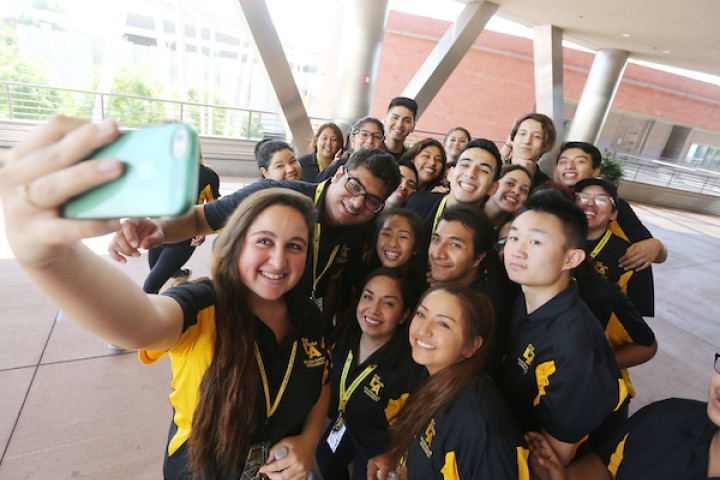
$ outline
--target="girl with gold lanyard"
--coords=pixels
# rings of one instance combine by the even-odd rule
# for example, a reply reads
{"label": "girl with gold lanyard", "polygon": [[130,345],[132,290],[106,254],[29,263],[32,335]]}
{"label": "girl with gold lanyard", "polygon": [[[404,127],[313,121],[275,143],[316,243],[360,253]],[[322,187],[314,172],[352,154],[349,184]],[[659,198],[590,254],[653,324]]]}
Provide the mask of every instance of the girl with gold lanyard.
{"label": "girl with gold lanyard", "polygon": [[365,478],[367,461],[386,450],[390,439],[388,425],[408,396],[425,375],[424,369],[413,362],[408,344],[406,323],[411,306],[407,304],[408,286],[397,271],[383,268],[370,273],[363,286],[354,314],[355,321],[349,321],[332,353],[333,367],[330,375],[331,391],[331,404],[328,414],[330,425],[317,447],[317,461],[323,478],[336,480],[349,479],[348,465],[352,463],[352,478]]}
{"label": "girl with gold lanyard", "polygon": [[[0,171],[0,190],[8,239],[16,258],[32,280],[71,318],[86,329],[125,349],[139,349],[142,362],[151,363],[168,354],[174,373],[170,400],[174,410],[163,474],[167,479],[214,478],[239,478],[244,470],[252,479],[263,473],[272,479],[306,479],[328,405],[329,389],[324,383],[327,362],[323,343],[321,314],[307,297],[292,291],[302,276],[310,243],[313,214],[312,201],[302,194],[284,189],[268,189],[250,196],[233,214],[213,250],[212,280],[181,285],[161,295],[146,295],[136,283],[83,245],[80,239],[109,233],[120,228],[118,220],[73,220],[60,217],[59,208],[67,199],[122,175],[122,163],[114,158],[79,161],[120,134],[115,123],[91,124],[75,119],[55,117],[7,155],[7,163]],[[51,195],[44,195],[49,185],[54,185]],[[62,162],[56,161],[56,152],[62,152]]]}
{"label": "girl with gold lanyard", "polygon": [[502,398],[484,372],[484,365],[488,350],[493,321],[492,304],[486,296],[458,286],[440,286],[429,289],[421,298],[409,329],[409,336],[413,359],[427,368],[429,375],[403,406],[392,425],[393,439],[388,453],[369,460],[367,478],[382,480],[396,478],[417,480],[432,479],[454,480],[461,479],[528,479],[527,451],[520,431]]}

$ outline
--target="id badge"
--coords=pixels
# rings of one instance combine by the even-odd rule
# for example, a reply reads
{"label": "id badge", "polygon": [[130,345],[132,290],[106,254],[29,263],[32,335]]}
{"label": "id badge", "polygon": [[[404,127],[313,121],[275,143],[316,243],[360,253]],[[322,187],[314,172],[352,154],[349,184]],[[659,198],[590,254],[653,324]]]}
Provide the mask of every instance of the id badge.
{"label": "id badge", "polygon": [[314,298],[314,301],[317,306],[321,312],[323,312],[324,304],[324,297],[319,297],[321,298]]}
{"label": "id badge", "polygon": [[267,462],[268,454],[270,447],[268,442],[256,444],[251,446],[248,452],[244,468],[239,480],[265,480],[268,478],[265,475],[259,474],[259,469]]}
{"label": "id badge", "polygon": [[326,441],[330,448],[333,453],[335,453],[347,429],[347,426],[341,414],[335,423],[328,436]]}

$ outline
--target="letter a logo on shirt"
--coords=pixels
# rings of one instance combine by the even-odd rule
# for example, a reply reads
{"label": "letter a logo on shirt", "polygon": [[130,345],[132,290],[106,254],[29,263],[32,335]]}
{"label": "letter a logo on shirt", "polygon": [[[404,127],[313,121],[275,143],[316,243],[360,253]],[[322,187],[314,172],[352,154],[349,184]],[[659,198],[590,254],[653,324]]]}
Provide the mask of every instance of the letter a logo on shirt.
{"label": "letter a logo on shirt", "polygon": [[517,364],[521,367],[523,371],[523,375],[527,374],[530,365],[533,363],[535,355],[535,350],[533,345],[529,344],[526,348],[521,358],[517,358]]}
{"label": "letter a logo on shirt", "polygon": [[380,381],[380,377],[376,374],[374,374],[370,382],[369,386],[372,391],[375,395],[379,395],[380,393],[380,389],[385,385]]}
{"label": "letter a logo on shirt", "polygon": [[309,359],[320,357],[323,356],[316,347],[317,342],[311,342],[306,338],[302,338],[302,343],[306,354]]}

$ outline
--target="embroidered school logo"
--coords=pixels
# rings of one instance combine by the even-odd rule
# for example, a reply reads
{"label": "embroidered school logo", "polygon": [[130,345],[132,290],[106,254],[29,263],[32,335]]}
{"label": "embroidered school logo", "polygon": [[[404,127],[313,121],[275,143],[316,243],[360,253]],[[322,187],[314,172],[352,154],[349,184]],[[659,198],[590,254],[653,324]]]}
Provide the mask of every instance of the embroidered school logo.
{"label": "embroidered school logo", "polygon": [[435,421],[433,418],[428,425],[425,431],[424,437],[421,438],[419,443],[423,451],[429,459],[432,455],[431,445],[436,432],[435,425]]}
{"label": "embroidered school logo", "polygon": [[517,362],[523,371],[523,375],[527,374],[530,366],[533,362],[535,357],[535,347],[530,343],[526,348],[522,356],[522,358],[518,357]]}
{"label": "embroidered school logo", "polygon": [[325,360],[324,356],[317,347],[318,341],[311,341],[306,338],[301,338],[302,345],[306,355],[307,359],[304,360],[304,363],[307,368],[311,368],[323,365],[325,364]]}
{"label": "embroidered school logo", "polygon": [[607,272],[609,268],[609,267],[602,262],[600,261],[596,261],[594,265],[594,270],[604,278],[607,278]]}
{"label": "embroidered school logo", "polygon": [[374,374],[370,381],[368,386],[364,387],[364,391],[366,395],[367,395],[375,401],[379,401],[380,389],[385,385],[380,381],[380,377],[378,374]]}

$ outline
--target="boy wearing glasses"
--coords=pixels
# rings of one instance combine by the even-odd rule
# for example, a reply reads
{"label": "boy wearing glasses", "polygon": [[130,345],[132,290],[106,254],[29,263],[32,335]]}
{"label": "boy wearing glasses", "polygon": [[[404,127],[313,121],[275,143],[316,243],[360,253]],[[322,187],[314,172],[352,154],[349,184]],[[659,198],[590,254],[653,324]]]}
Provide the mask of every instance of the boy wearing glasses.
{"label": "boy wearing glasses", "polygon": [[[627,201],[619,198],[616,204],[617,218],[611,222],[610,226],[615,234],[627,240],[632,244],[627,253],[620,260],[620,266],[627,270],[633,269],[642,270],[650,267],[651,263],[663,263],[667,257],[667,252],[662,242],[654,238],[647,228],[641,222]],[[555,174],[557,181],[573,190],[579,180],[599,176],[602,159],[600,151],[592,144],[585,142],[566,142],[561,145],[556,167]],[[646,316],[654,316],[654,309],[642,312]]]}
{"label": "boy wearing glasses", "polygon": [[620,267],[620,260],[626,253],[632,243],[615,234],[610,227],[611,222],[617,219],[618,211],[618,195],[615,185],[604,179],[597,177],[592,177],[578,181],[575,186],[576,196],[576,202],[585,214],[588,221],[588,230],[587,243],[585,249],[590,263],[598,274],[607,280],[618,285],[623,292],[629,297],[641,313],[654,311],[654,288],[652,270],[648,269],[639,270],[631,269],[627,270]]}
{"label": "boy wearing glasses", "polygon": [[330,279],[339,275],[347,263],[360,253],[362,245],[370,235],[366,226],[384,206],[384,201],[397,187],[400,182],[400,176],[397,165],[388,154],[378,149],[369,149],[358,152],[328,180],[317,184],[295,181],[278,181],[270,179],[263,179],[212,202],[196,206],[190,215],[181,218],[161,221],[146,219],[138,221],[125,221],[122,229],[115,234],[108,248],[111,257],[122,263],[126,262],[126,256],[140,256],[139,248],[147,248],[164,243],[177,242],[194,236],[213,233],[223,228],[227,220],[242,201],[256,191],[276,187],[294,189],[313,199],[317,212],[317,219],[313,233],[314,243],[310,248],[303,278],[298,285],[322,309],[325,304],[331,305],[325,312],[327,318],[331,318],[334,311],[334,301],[323,302],[329,291]]}

